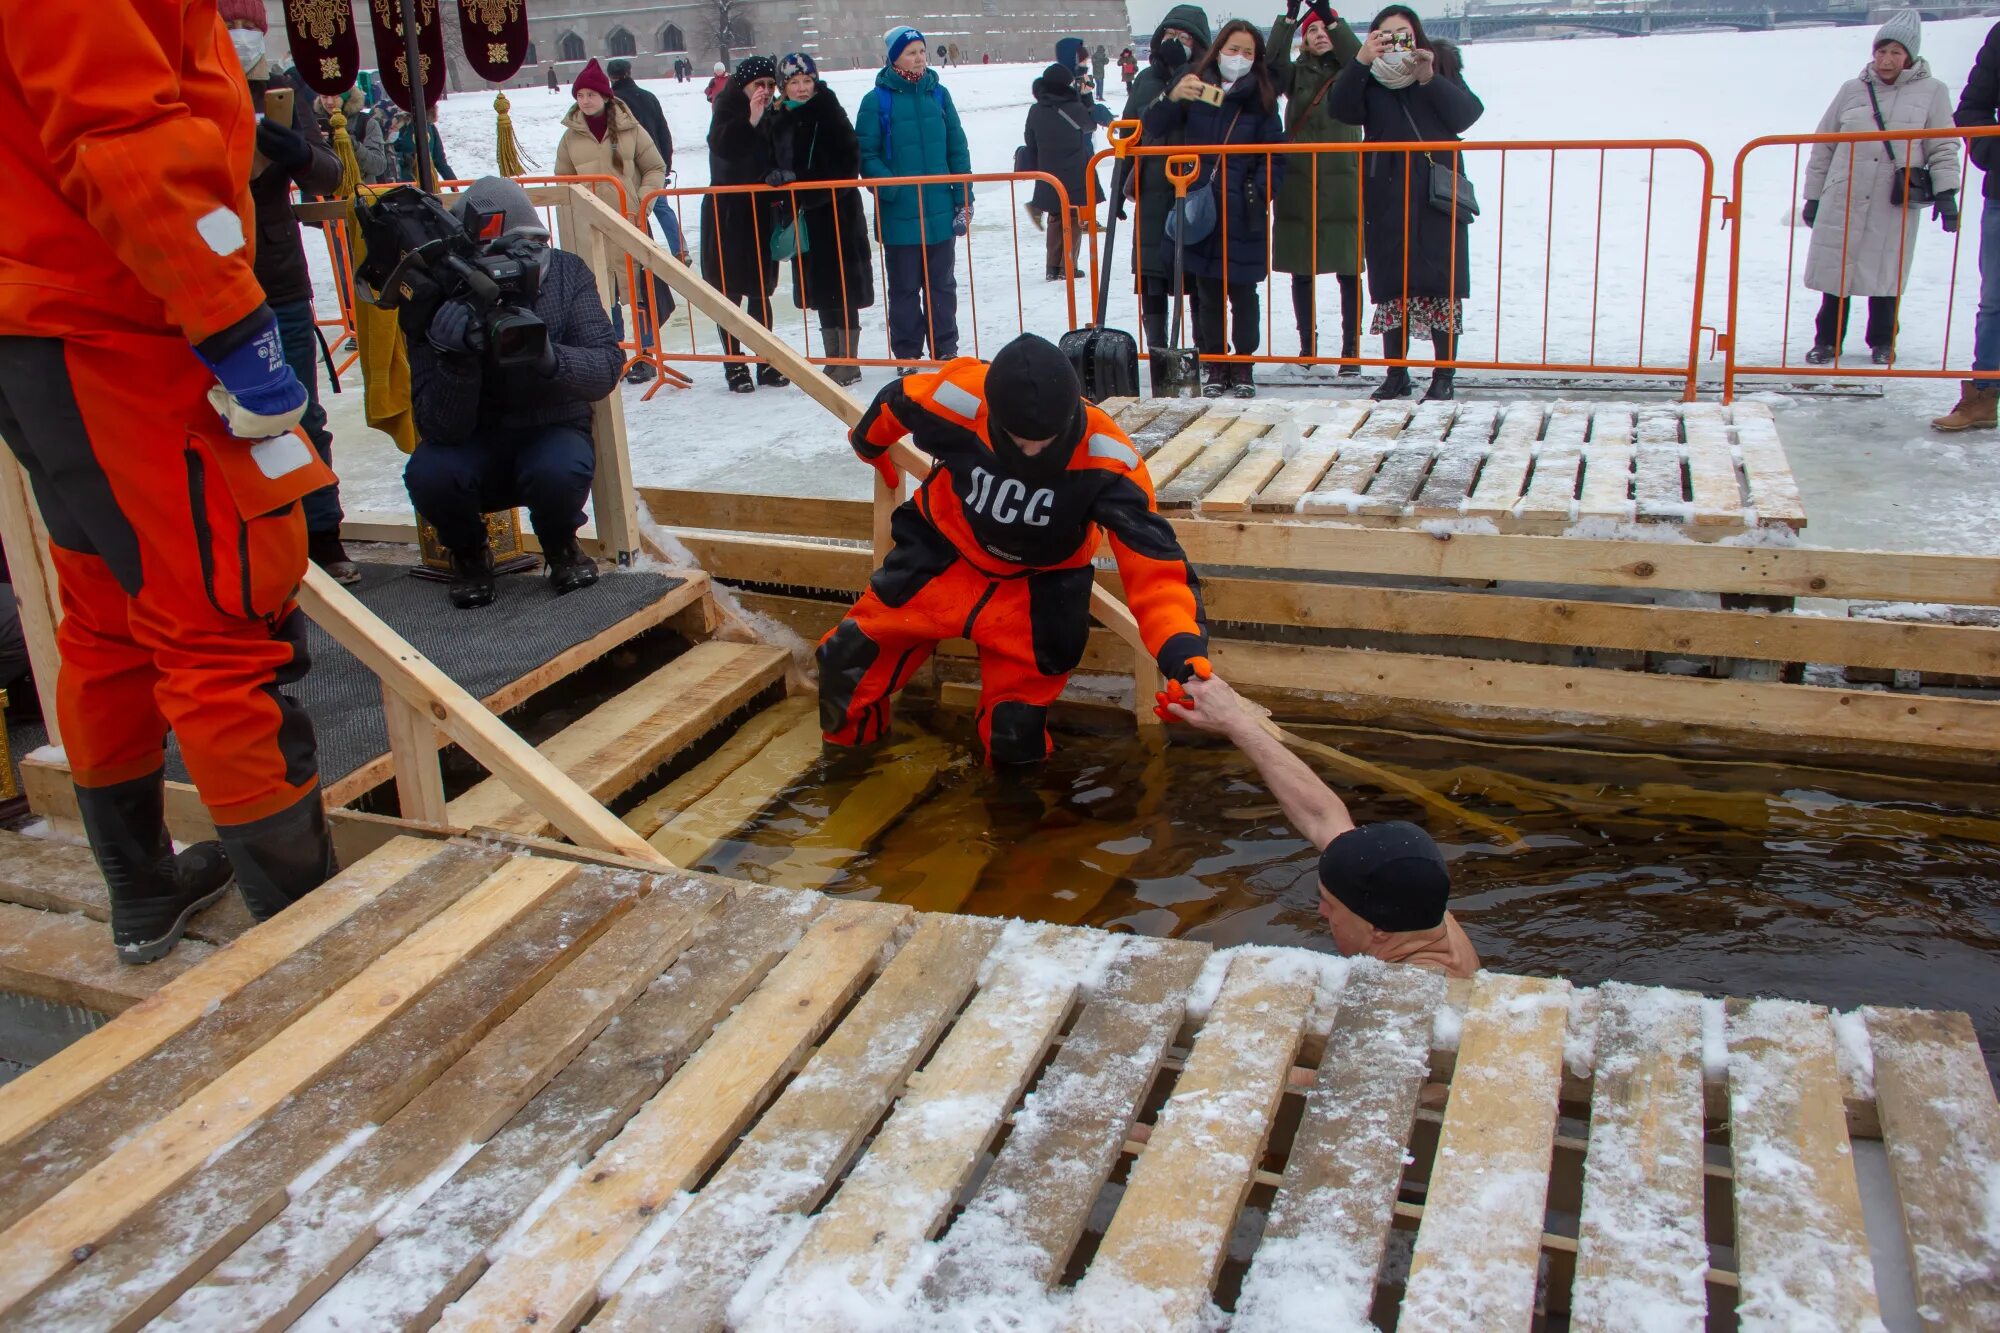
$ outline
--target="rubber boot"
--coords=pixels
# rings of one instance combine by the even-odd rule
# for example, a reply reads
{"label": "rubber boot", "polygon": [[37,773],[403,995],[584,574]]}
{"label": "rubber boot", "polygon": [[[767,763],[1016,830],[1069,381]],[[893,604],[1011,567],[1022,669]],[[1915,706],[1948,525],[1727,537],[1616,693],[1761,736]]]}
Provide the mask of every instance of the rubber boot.
{"label": "rubber boot", "polygon": [[544,538],[538,533],[548,578],[555,594],[559,596],[593,585],[598,580],[599,572],[594,560],[582,551],[573,533],[555,538]]}
{"label": "rubber boot", "polygon": [[316,786],[291,806],[252,823],[217,827],[218,834],[234,868],[236,883],[251,914],[258,921],[267,920],[329,879],[336,870],[333,846],[325,817],[321,790]]}
{"label": "rubber boot", "polygon": [[[859,327],[848,327],[823,320],[820,328],[825,356],[846,358],[855,356],[860,334]],[[824,373],[834,384],[850,387],[861,379],[860,367],[849,365],[829,365],[824,368]]]}
{"label": "rubber boot", "polygon": [[449,587],[449,598],[457,609],[474,609],[488,606],[494,601],[496,593],[493,553],[489,544],[483,541],[478,547],[451,551],[452,578]]}
{"label": "rubber boot", "polygon": [[2000,381],[1963,381],[1959,400],[1950,412],[1931,421],[1933,430],[1949,433],[1973,429],[1993,429],[2000,426]]}
{"label": "rubber boot", "polygon": [[[1412,392],[1412,383],[1407,367],[1390,366],[1383,382],[1370,396],[1375,400],[1382,401],[1406,397]],[[1403,359],[1406,355],[1406,334],[1402,327],[1385,330],[1382,336],[1383,344],[1383,354],[1386,359]]]}
{"label": "rubber boot", "polygon": [[109,893],[114,946],[120,962],[137,965],[153,962],[165,956],[182,936],[192,915],[220,898],[230,883],[230,863],[215,843],[199,844],[177,859],[164,823],[164,770],[108,787],[75,787],[81,820]]}
{"label": "rubber boot", "polygon": [[[1433,369],[1429,385],[1423,397],[1423,401],[1448,401],[1455,398],[1455,370],[1447,366],[1441,365]],[[1431,334],[1436,359],[1441,362],[1450,361],[1454,355],[1455,338],[1448,330],[1434,329]]]}

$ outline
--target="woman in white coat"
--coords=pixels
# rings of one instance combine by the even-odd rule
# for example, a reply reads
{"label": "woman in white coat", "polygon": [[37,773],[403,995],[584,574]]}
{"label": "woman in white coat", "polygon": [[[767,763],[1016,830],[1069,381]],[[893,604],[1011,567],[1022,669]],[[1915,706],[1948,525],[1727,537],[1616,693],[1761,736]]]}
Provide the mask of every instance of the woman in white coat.
{"label": "woman in white coat", "polygon": [[[1919,225],[1929,208],[1949,233],[1957,230],[1961,172],[1957,139],[1940,136],[1932,139],[1815,145],[1809,158],[1802,218],[1813,231],[1805,267],[1805,286],[1824,294],[1807,363],[1829,365],[1840,355],[1854,296],[1868,297],[1866,336],[1875,364],[1890,364],[1894,358],[1898,304],[1913,263]],[[1816,129],[1820,133],[1953,128],[1952,97],[1920,55],[1920,21],[1915,9],[1894,13],[1875,35],[1872,58],[1859,77],[1843,83]],[[1897,177],[1911,166],[1928,171],[1934,200],[1915,205],[1891,201]]]}

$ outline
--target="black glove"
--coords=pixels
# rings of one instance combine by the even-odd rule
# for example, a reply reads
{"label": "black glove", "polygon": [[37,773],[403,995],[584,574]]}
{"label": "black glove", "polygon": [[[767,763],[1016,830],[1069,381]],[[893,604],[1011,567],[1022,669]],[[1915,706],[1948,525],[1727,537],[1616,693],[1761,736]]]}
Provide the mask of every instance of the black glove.
{"label": "black glove", "polygon": [[559,368],[559,362],[556,343],[552,339],[544,341],[543,349],[534,366],[534,370],[539,377],[546,380],[555,378]]}
{"label": "black glove", "polygon": [[796,172],[780,169],[774,169],[765,176],[764,183],[770,187],[783,187],[791,184],[797,180]]}
{"label": "black glove", "polygon": [[310,163],[312,154],[308,141],[297,132],[266,117],[259,121],[256,132],[256,148],[267,160],[289,173],[299,170]]}
{"label": "black glove", "polygon": [[1946,233],[1955,233],[1959,230],[1960,216],[1956,190],[1938,191],[1935,196],[1935,215]]}
{"label": "black glove", "polygon": [[1804,204],[1801,213],[1801,218],[1810,229],[1814,224],[1820,202],[1816,199],[1807,199]]}
{"label": "black glove", "polygon": [[1296,24],[1301,8],[1301,0],[1286,0],[1285,11],[1285,16],[1287,20]]}
{"label": "black glove", "polygon": [[472,307],[462,300],[451,300],[441,305],[430,322],[427,336],[431,346],[444,355],[464,357],[475,354],[477,349],[472,344],[477,317]]}

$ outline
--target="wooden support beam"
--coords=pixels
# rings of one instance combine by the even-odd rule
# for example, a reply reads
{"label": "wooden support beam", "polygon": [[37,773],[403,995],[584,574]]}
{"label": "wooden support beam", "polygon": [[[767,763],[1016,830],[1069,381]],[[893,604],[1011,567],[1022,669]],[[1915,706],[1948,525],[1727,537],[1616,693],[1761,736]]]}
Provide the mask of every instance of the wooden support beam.
{"label": "wooden support beam", "polygon": [[10,448],[0,448],[0,534],[18,608],[21,631],[26,644],[49,745],[63,744],[55,708],[59,669],[56,630],[61,618],[58,582],[48,550],[46,531],[24,469]]}
{"label": "wooden support beam", "polygon": [[427,712],[420,711],[384,683],[381,687],[385,720],[394,770],[399,812],[404,819],[441,826],[448,825],[448,814],[438,753],[438,733]]}

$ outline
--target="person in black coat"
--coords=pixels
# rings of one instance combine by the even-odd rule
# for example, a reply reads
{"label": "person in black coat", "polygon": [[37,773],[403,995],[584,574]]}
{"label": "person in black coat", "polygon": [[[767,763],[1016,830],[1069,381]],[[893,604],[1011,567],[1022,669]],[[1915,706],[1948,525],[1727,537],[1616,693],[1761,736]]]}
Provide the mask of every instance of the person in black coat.
{"label": "person in black coat", "polygon": [[[1461,300],[1470,294],[1469,221],[1457,221],[1428,202],[1432,171],[1464,170],[1459,154],[1412,154],[1384,151],[1364,153],[1363,220],[1368,284],[1377,309],[1371,329],[1382,336],[1386,359],[1406,358],[1412,330],[1428,327],[1438,362],[1452,360],[1462,323]],[[1356,59],[1341,70],[1327,98],[1332,116],[1363,127],[1368,144],[1455,140],[1483,115],[1483,105],[1465,83],[1457,47],[1428,39],[1415,12],[1396,3],[1379,12]],[[1408,369],[1392,366],[1374,398],[1399,398],[1412,392]],[[1433,372],[1426,400],[1454,397],[1454,370],[1441,364]]]}
{"label": "person in black coat", "polygon": [[[1123,196],[1138,205],[1133,230],[1134,265],[1139,277],[1143,329],[1149,346],[1167,346],[1169,300],[1173,293],[1174,255],[1164,236],[1165,221],[1172,209],[1173,195],[1165,174],[1165,157],[1151,156],[1134,159],[1136,167],[1128,167]],[[1195,68],[1207,53],[1210,29],[1207,15],[1198,5],[1182,4],[1170,9],[1152,36],[1148,65],[1131,83],[1122,119],[1138,120],[1177,83],[1181,75]],[[1169,142],[1154,138],[1149,127],[1144,143],[1147,147]],[[1194,294],[1197,319],[1201,306],[1198,292]]]}
{"label": "person in black coat", "polygon": [[673,173],[673,140],[661,104],[655,95],[641,87],[632,76],[631,62],[623,57],[609,61],[605,68],[612,82],[612,95],[624,102],[635,118],[652,139],[664,163],[666,175]]}
{"label": "person in black coat", "polygon": [[[806,247],[793,263],[795,304],[819,312],[825,357],[856,358],[861,328],[857,311],[873,304],[874,276],[869,236],[860,191],[850,188],[835,190],[793,190],[783,205],[796,208],[798,233]],[[783,99],[776,116],[774,185],[820,180],[852,180],[860,177],[860,151],[852,121],[834,93],[820,79],[812,56],[793,52],[779,61]],[[826,373],[836,384],[853,385],[862,377],[858,366],[839,364],[827,366]]]}
{"label": "person in black coat", "polygon": [[1029,110],[1023,132],[1029,168],[1054,177],[1062,186],[1061,194],[1045,181],[1037,181],[1026,209],[1037,227],[1046,229],[1045,279],[1061,282],[1076,266],[1086,223],[1084,208],[1086,199],[1096,197],[1088,169],[1096,125],[1089,107],[1077,91],[1071,69],[1055,62],[1033,84],[1034,103]]}
{"label": "person in black coat", "polygon": [[[1260,346],[1261,309],[1258,288],[1268,275],[1269,204],[1274,175],[1282,176],[1283,163],[1267,154],[1242,153],[1202,158],[1202,171],[1188,191],[1215,190],[1220,207],[1213,231],[1185,245],[1185,264],[1201,298],[1196,307],[1196,347],[1205,355],[1253,355]],[[1141,142],[1177,141],[1186,145],[1282,143],[1284,136],[1275,87],[1265,64],[1262,33],[1248,21],[1234,20],[1224,26],[1195,72],[1183,75],[1168,95],[1146,112]],[[1204,396],[1254,397],[1256,387],[1249,363],[1209,363],[1205,375]],[[1204,86],[1224,89],[1219,107],[1200,98]],[[1229,342],[1224,341],[1224,300],[1230,314]]]}
{"label": "person in black coat", "polygon": [[[771,322],[770,297],[776,286],[777,262],[771,257],[770,242],[779,221],[774,211],[779,195],[761,191],[703,195],[700,212],[702,277],[768,327]],[[744,58],[714,97],[708,141],[711,185],[765,185],[777,166],[774,139],[777,78],[775,63],[765,55]],[[755,389],[747,363],[726,362],[725,375],[732,391],[747,393]],[[758,363],[755,382],[778,388],[790,383],[774,366]],[[726,330],[719,330],[726,353],[740,356],[743,346]]]}

